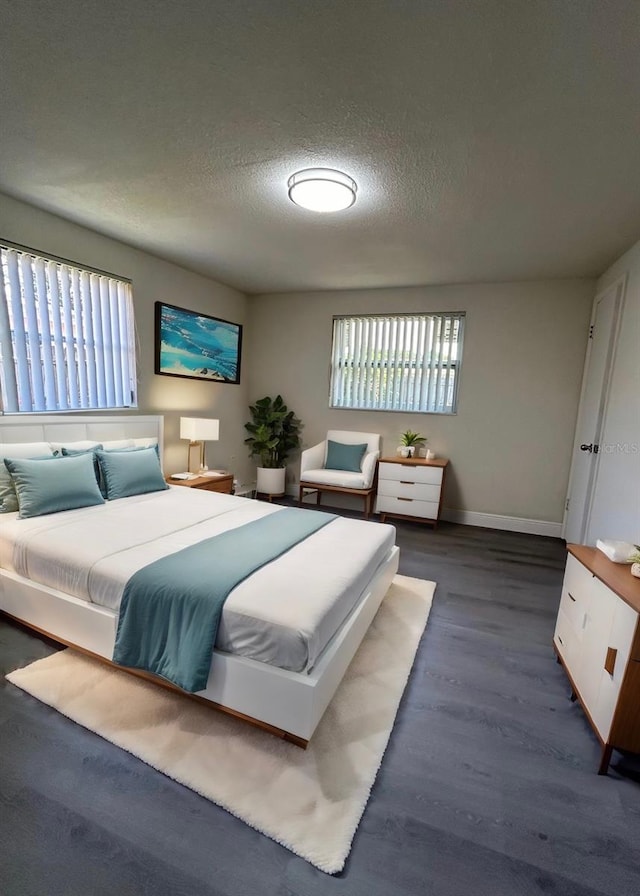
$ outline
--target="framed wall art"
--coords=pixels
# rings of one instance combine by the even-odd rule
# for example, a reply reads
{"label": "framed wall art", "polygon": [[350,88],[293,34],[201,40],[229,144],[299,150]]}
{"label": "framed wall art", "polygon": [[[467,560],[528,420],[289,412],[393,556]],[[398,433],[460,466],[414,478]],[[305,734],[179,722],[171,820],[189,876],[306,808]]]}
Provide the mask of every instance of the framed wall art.
{"label": "framed wall art", "polygon": [[155,302],[155,373],[157,374],[235,384],[240,383],[241,350],[242,346],[242,325],[161,302]]}

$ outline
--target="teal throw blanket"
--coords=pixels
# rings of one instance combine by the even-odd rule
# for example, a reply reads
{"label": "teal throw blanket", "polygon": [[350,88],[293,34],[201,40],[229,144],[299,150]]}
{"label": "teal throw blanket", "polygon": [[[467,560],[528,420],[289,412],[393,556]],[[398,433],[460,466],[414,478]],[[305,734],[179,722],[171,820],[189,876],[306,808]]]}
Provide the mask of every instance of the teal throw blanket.
{"label": "teal throw blanket", "polygon": [[335,515],[322,512],[287,508],[195,544],[152,563],[135,573],[126,584],[121,603],[113,659],[116,664],[151,671],[190,692],[202,691],[207,685],[212,655],[223,605],[233,588],[258,569],[280,556],[301,541],[335,519]]}

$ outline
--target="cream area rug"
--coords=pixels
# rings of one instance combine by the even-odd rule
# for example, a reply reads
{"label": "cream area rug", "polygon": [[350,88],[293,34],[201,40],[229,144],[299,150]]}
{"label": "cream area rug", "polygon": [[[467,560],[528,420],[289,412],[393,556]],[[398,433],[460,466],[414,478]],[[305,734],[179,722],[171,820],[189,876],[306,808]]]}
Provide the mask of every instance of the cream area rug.
{"label": "cream area rug", "polygon": [[388,742],[398,708],[430,610],[435,583],[397,575],[342,682],[305,751],[241,721],[67,649],[8,674],[9,681],[58,711],[215,803],[325,872],[336,873],[343,868]]}

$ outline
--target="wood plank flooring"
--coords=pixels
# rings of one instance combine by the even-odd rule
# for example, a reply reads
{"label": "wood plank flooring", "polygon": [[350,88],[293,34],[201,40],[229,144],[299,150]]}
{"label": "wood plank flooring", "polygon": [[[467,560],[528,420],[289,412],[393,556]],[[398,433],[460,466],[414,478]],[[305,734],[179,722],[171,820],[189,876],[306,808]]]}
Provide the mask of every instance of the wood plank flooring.
{"label": "wood plank flooring", "polygon": [[[228,814],[3,681],[0,687],[0,895],[5,896],[251,896],[468,896],[531,896],[637,896],[640,892],[640,758],[614,754],[610,775],[596,776],[599,747],[577,704],[570,703],[568,683],[550,648],[565,559],[563,543],[553,539],[445,524],[436,529],[399,521],[400,572],[438,582],[434,606],[402,704],[393,735],[344,872],[334,877],[325,875]],[[6,620],[0,621],[0,666],[3,673],[51,652],[54,647]]]}

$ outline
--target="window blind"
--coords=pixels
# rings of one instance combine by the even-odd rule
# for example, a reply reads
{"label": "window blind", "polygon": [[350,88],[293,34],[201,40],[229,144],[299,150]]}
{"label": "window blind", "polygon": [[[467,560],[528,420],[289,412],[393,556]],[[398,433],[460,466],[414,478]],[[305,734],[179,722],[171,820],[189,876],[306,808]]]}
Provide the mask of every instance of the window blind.
{"label": "window blind", "polygon": [[77,267],[69,263],[10,247],[0,246],[1,273],[0,282],[0,390],[3,412],[9,413],[137,407],[135,337],[131,284],[125,280]]}
{"label": "window blind", "polygon": [[462,349],[465,313],[370,315],[334,318],[331,366],[330,401],[332,407],[342,408],[455,414]]}

